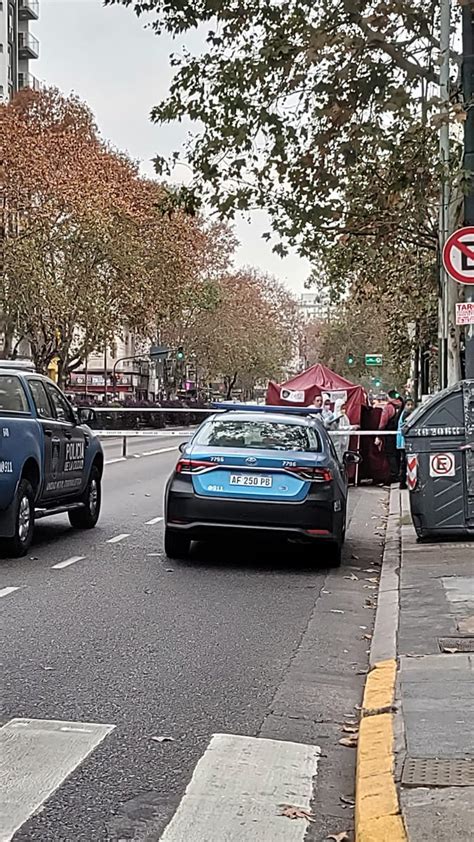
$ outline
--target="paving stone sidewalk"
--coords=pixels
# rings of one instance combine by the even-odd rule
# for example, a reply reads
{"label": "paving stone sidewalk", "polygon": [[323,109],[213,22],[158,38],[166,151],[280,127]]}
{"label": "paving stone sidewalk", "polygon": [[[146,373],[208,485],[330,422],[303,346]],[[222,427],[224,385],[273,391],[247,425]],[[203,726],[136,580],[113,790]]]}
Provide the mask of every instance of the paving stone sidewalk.
{"label": "paving stone sidewalk", "polygon": [[396,774],[400,782],[400,804],[410,842],[467,842],[474,834],[474,541],[433,544],[417,544],[409,513],[408,493],[401,494],[401,530],[400,605],[397,648],[399,663],[398,692],[401,715],[398,719]]}

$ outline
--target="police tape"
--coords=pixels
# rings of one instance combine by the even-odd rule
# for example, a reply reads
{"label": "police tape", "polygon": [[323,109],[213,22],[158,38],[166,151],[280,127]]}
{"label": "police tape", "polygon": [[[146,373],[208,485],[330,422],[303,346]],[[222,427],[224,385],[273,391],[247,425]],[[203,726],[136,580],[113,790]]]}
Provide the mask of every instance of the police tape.
{"label": "police tape", "polygon": [[192,429],[183,430],[183,431],[160,429],[161,430],[152,429],[147,430],[94,430],[94,433],[101,438],[125,438],[144,437],[148,438],[157,437],[187,437],[195,431]]}
{"label": "police tape", "polygon": [[[94,430],[95,434],[101,438],[148,437],[184,437],[189,436],[194,432],[193,428],[185,430],[150,429],[146,430]],[[357,438],[363,436],[368,436],[376,438],[381,438],[387,436],[396,436],[398,431],[358,430],[352,430],[347,429],[336,431],[327,431],[331,437],[336,436],[348,436],[352,438]]]}

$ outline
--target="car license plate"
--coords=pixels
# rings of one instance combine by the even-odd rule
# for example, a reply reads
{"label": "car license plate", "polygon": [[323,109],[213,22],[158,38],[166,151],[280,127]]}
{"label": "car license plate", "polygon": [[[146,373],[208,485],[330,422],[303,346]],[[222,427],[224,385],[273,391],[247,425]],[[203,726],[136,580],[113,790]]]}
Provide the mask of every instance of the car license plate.
{"label": "car license plate", "polygon": [[230,474],[230,484],[233,485],[251,487],[272,487],[272,477],[267,475],[262,475]]}

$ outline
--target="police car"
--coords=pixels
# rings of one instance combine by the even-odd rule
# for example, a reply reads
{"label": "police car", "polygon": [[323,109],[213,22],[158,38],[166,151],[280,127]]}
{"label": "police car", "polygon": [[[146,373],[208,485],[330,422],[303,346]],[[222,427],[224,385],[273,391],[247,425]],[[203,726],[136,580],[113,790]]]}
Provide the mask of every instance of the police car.
{"label": "police car", "polygon": [[188,555],[192,540],[246,532],[278,535],[282,538],[316,543],[321,560],[332,566],[339,566],[345,533],[348,487],[346,465],[359,459],[358,454],[347,452],[341,464],[329,436],[321,421],[314,415],[273,407],[243,407],[213,415],[203,422],[189,442],[180,446],[181,456],[168,482],[165,494],[165,551],[169,557],[183,558]]}
{"label": "police car", "polygon": [[61,392],[49,378],[36,374],[29,366],[17,367],[0,362],[0,551],[15,558],[27,552],[32,540],[35,520],[49,515],[67,512],[72,526],[79,529],[89,529],[95,526],[99,517],[101,501],[101,482],[104,462],[102,446],[95,433],[81,422],[80,411],[76,412]]}

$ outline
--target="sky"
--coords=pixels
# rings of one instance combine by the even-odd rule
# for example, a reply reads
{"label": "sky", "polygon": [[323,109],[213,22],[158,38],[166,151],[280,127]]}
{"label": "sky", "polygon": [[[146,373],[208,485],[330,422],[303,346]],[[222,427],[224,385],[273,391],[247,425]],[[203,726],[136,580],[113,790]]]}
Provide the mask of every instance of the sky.
{"label": "sky", "polygon": [[[171,76],[168,58],[170,53],[180,49],[181,44],[166,36],[157,37],[131,10],[122,6],[102,7],[102,0],[40,0],[40,20],[31,24],[31,31],[40,41],[40,59],[31,62],[30,71],[44,83],[58,87],[65,93],[73,91],[86,101],[93,112],[103,137],[120,150],[126,150],[133,159],[140,161],[144,174],[153,175],[151,160],[156,154],[167,155],[181,147],[186,137],[186,127],[181,124],[158,126],[151,123],[149,116],[151,108],[166,95]],[[251,265],[284,281],[293,292],[300,293],[310,272],[310,263],[292,254],[282,260],[260,236],[270,228],[266,214],[260,212],[251,214],[250,224],[241,217],[234,226],[240,244],[236,256],[236,265]],[[189,169],[184,163],[174,172],[174,181],[189,181]],[[192,50],[199,50],[199,38],[195,35],[184,38],[183,43]]]}

